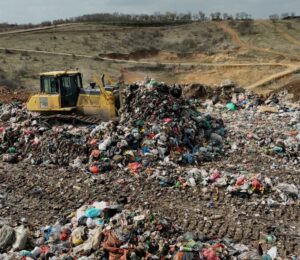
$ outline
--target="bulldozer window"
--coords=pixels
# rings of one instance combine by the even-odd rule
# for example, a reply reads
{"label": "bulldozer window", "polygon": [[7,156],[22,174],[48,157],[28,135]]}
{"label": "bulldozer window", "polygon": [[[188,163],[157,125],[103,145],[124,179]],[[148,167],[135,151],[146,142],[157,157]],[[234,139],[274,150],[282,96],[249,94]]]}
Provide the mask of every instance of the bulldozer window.
{"label": "bulldozer window", "polygon": [[68,76],[64,77],[62,77],[62,86],[65,88],[71,88],[72,84],[71,83],[71,78]]}
{"label": "bulldozer window", "polygon": [[79,88],[82,88],[82,81],[81,74],[77,74],[75,78],[76,83]]}
{"label": "bulldozer window", "polygon": [[58,88],[57,81],[55,77],[42,77],[41,80],[41,92],[48,94],[54,94],[58,93]]}
{"label": "bulldozer window", "polygon": [[61,78],[61,88],[62,102],[62,106],[65,107],[75,106],[77,101],[79,90],[79,89],[81,85],[79,81],[78,83],[78,75],[74,74],[72,75],[63,75]]}
{"label": "bulldozer window", "polygon": [[63,76],[62,79],[62,86],[65,88],[81,88],[81,81],[79,75],[70,75],[66,76]]}

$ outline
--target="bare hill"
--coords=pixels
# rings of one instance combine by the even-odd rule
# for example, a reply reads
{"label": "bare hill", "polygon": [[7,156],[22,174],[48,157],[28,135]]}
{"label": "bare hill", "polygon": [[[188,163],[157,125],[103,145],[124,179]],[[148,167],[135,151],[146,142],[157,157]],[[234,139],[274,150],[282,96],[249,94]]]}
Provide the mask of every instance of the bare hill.
{"label": "bare hill", "polygon": [[72,68],[79,68],[84,74],[86,82],[90,81],[92,74],[105,72],[110,75],[111,81],[123,80],[130,82],[141,79],[146,75],[158,78],[169,83],[177,81],[182,83],[199,82],[212,85],[229,78],[246,87],[250,86],[255,90],[272,89],[273,75],[283,74],[287,77],[298,73],[297,69],[300,65],[300,21],[247,21],[215,22],[199,22],[181,25],[154,27],[120,26],[114,26],[91,23],[80,23],[4,32],[0,33],[0,51],[1,86],[9,83],[21,85],[28,89],[34,89],[38,86],[37,74],[42,71]]}

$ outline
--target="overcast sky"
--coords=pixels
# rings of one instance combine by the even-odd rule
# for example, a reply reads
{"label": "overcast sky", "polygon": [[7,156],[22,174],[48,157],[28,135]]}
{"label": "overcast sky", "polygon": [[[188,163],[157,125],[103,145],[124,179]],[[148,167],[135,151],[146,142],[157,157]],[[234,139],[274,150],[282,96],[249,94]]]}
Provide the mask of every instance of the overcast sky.
{"label": "overcast sky", "polygon": [[265,18],[274,13],[293,12],[300,15],[300,0],[0,0],[0,22],[19,23],[38,23],[42,21],[63,18],[68,18],[86,14],[105,12],[140,13],[152,13],[157,11],[161,12],[170,11],[184,12],[189,11],[194,12],[201,10],[208,14],[217,11],[235,14],[233,13],[244,11],[251,14],[256,18]]}

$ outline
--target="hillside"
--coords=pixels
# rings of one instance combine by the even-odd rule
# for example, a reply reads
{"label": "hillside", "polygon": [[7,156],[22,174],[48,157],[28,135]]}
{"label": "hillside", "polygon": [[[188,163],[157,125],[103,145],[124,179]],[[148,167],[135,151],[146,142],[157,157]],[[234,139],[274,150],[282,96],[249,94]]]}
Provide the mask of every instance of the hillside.
{"label": "hillside", "polygon": [[[200,22],[182,25],[157,27],[113,26],[90,23],[67,24],[55,27],[50,27],[4,32],[0,33],[0,85],[21,85],[28,89],[35,89],[38,84],[38,73],[42,71],[72,68],[79,68],[84,74],[86,84],[90,81],[93,74],[105,72],[110,75],[113,81],[122,80],[129,82],[139,80],[148,75],[170,83],[177,81],[182,83],[199,82],[211,85],[218,84],[223,80],[229,78],[246,87],[250,86],[257,90],[265,91],[266,85],[272,85],[272,76],[287,71],[287,75],[297,73],[297,69],[300,64],[300,21],[279,21],[275,23],[268,21],[260,21],[208,22]],[[275,87],[268,86],[267,90]]]}

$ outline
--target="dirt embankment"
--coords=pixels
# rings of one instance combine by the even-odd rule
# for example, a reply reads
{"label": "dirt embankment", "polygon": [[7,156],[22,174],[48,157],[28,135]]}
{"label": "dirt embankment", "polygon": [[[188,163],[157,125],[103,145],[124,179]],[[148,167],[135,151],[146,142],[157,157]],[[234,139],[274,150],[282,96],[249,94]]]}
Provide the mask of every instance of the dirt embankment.
{"label": "dirt embankment", "polygon": [[277,92],[283,90],[281,89],[286,89],[289,93],[293,95],[293,100],[295,101],[300,100],[300,75],[299,78],[291,80],[291,81],[280,88],[277,90],[273,92]]}

